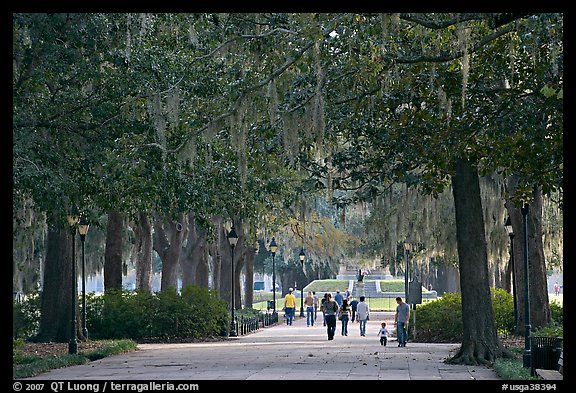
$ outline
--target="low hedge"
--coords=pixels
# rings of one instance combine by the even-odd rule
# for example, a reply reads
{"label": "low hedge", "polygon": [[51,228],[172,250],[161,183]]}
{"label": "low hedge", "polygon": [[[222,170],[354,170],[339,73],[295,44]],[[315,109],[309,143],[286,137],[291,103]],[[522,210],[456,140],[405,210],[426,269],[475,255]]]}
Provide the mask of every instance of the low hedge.
{"label": "low hedge", "polygon": [[112,339],[127,338],[135,340],[154,339],[197,339],[223,335],[227,334],[230,324],[230,318],[227,303],[223,300],[212,290],[193,285],[183,288],[180,294],[173,290],[152,293],[145,291],[128,292],[123,290],[117,291],[109,291],[102,295],[91,294],[87,299],[87,327],[92,339]]}

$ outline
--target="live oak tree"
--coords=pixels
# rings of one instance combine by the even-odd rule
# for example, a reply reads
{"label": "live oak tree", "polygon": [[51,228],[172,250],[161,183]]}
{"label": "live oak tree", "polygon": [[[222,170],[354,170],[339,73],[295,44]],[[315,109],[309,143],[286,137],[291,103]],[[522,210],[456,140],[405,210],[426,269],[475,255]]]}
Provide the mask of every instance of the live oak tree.
{"label": "live oak tree", "polygon": [[[333,42],[326,44],[325,57],[327,79],[325,97],[334,98],[324,106],[332,125],[332,136],[336,147],[333,156],[323,161],[327,164],[315,168],[312,160],[307,165],[320,176],[330,179],[334,188],[358,189],[356,200],[367,199],[399,181],[435,195],[450,185],[454,196],[464,321],[464,341],[460,350],[450,361],[469,364],[490,362],[506,354],[498,339],[493,320],[488,285],[486,245],[478,176],[492,171],[521,173],[525,192],[515,200],[531,201],[530,188],[544,185],[549,190],[561,188],[561,126],[558,122],[558,107],[545,102],[542,90],[547,84],[544,74],[551,63],[557,63],[561,45],[556,37],[561,29],[561,15],[534,16],[469,14],[463,15],[425,15],[397,14],[356,16],[357,24],[336,29]],[[501,142],[508,135],[522,135],[528,145],[544,142],[545,152],[537,159],[541,170],[526,170],[532,161],[524,155],[525,150],[514,151]],[[513,103],[525,102],[526,93],[536,105],[530,108],[543,122],[530,121],[524,114],[505,110]],[[525,46],[550,53],[515,56],[508,51]],[[511,127],[512,122],[523,123],[522,133]],[[515,62],[526,57],[531,61],[517,68]],[[345,79],[334,78],[331,84],[330,75],[347,75]],[[538,285],[533,290],[539,293],[547,290]],[[494,94],[502,87],[506,93],[502,95]],[[543,266],[544,261],[538,258],[534,263]],[[532,35],[526,31],[540,27]],[[556,95],[561,90],[556,81]],[[554,30],[546,30],[545,26],[554,26]],[[512,82],[502,75],[511,75]],[[518,159],[521,164],[510,164]],[[539,45],[543,39],[547,45]]]}
{"label": "live oak tree", "polygon": [[[207,240],[214,265],[214,282],[222,297],[230,299],[230,250],[224,235],[232,220],[244,230],[234,262],[239,268],[244,262],[244,244],[251,247],[267,227],[280,228],[300,211],[296,190],[322,188],[359,190],[349,201],[370,200],[399,181],[434,196],[453,185],[463,186],[455,192],[460,261],[467,287],[476,286],[481,293],[462,293],[467,308],[480,304],[484,323],[478,327],[488,341],[488,354],[467,326],[463,352],[456,358],[468,363],[491,361],[501,353],[488,309],[485,245],[477,176],[499,170],[504,177],[513,172],[519,179],[515,200],[526,199],[536,185],[547,193],[561,185],[561,98],[561,15],[474,14],[131,14],[41,15],[16,15],[14,135],[15,204],[33,198],[37,210],[55,213],[60,230],[65,231],[63,207],[79,204],[95,216],[117,211],[124,213],[142,236],[142,286],[148,285],[152,225],[156,228],[156,251],[166,255],[166,286],[174,286],[178,263],[190,270],[193,265],[167,250],[182,248],[184,237],[170,245],[161,235],[168,225],[185,224],[189,241],[204,242],[199,234],[208,229]],[[475,261],[464,259],[463,242],[474,240]],[[527,153],[542,141],[547,142],[536,160]],[[239,269],[235,269],[235,288],[239,289]],[[36,149],[48,141],[55,149]],[[302,174],[301,168],[308,169],[313,180]],[[522,117],[529,114],[541,122]],[[543,78],[549,68],[552,78]]]}

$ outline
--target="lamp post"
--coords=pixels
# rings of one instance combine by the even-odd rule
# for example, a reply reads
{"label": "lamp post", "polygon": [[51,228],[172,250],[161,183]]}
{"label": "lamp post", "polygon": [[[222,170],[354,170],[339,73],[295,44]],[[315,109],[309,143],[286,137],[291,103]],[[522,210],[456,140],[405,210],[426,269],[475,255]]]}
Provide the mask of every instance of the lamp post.
{"label": "lamp post", "polygon": [[410,244],[406,239],[403,244],[404,245],[405,261],[405,279],[404,277],[405,285],[405,299],[404,299],[407,303],[408,293],[408,280],[409,260]]}
{"label": "lamp post", "polygon": [[530,335],[531,327],[529,293],[529,275],[528,252],[528,231],[527,218],[529,206],[528,204],[524,204],[521,209],[521,212],[523,216],[524,236],[524,274],[525,318],[525,347],[523,357],[523,368],[531,367],[531,352]]}
{"label": "lamp post", "polygon": [[231,328],[229,336],[236,337],[237,335],[235,319],[235,302],[234,279],[234,250],[236,245],[238,241],[238,237],[233,226],[232,227],[227,237],[231,248],[232,257],[231,264]]}
{"label": "lamp post", "polygon": [[509,215],[505,223],[505,227],[510,239],[510,252],[512,275],[512,289],[514,309],[514,327],[516,330],[517,324],[517,300],[516,277],[515,267],[514,246],[514,235],[511,220]]}
{"label": "lamp post", "polygon": [[82,247],[82,332],[83,336],[87,339],[88,335],[86,324],[86,302],[85,279],[85,238],[89,228],[89,223],[86,218],[82,217],[79,222],[78,231],[80,236]]}
{"label": "lamp post", "polygon": [[[304,285],[302,285],[300,290],[301,292],[301,302],[300,313],[300,317],[304,317],[303,298],[303,291]],[[304,272],[304,268],[303,268],[305,256],[305,253],[302,247],[301,250],[299,254],[299,258],[301,263],[303,274]]]}
{"label": "lamp post", "polygon": [[273,286],[273,315],[276,314],[276,289],[275,284],[276,286],[275,279],[275,254],[277,251],[278,247],[275,241],[275,238],[273,237],[270,243],[270,250],[272,254],[272,259],[273,267],[272,265],[273,272],[272,270]]}
{"label": "lamp post", "polygon": [[71,292],[70,336],[69,340],[68,349],[68,354],[77,354],[78,344],[76,338],[76,309],[77,299],[76,292],[77,288],[76,273],[75,250],[75,240],[76,226],[78,223],[78,216],[74,215],[69,215],[67,219],[71,229],[72,241],[72,269]]}

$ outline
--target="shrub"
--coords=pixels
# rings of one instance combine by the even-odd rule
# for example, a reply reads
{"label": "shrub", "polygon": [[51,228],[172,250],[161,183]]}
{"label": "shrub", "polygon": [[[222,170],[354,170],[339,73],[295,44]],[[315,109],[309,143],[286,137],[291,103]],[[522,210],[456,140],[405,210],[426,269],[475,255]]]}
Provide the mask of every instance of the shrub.
{"label": "shrub", "polygon": [[514,300],[512,294],[501,288],[491,288],[492,302],[493,312],[497,331],[502,334],[511,334],[514,330]]}
{"label": "shrub", "polygon": [[[445,293],[442,298],[418,306],[417,311],[417,337],[418,341],[433,342],[454,342],[461,341],[463,329],[461,307],[461,295],[456,293]],[[409,325],[410,329],[414,326]]]}
{"label": "shrub", "polygon": [[561,325],[563,324],[563,305],[558,302],[555,299],[550,302],[550,306],[552,322]]}
{"label": "shrub", "polygon": [[[417,337],[418,341],[431,342],[461,342],[463,338],[463,329],[461,295],[460,293],[445,293],[442,298],[418,306],[417,311]],[[493,313],[497,330],[501,333],[511,333],[514,327],[513,300],[512,295],[502,289],[491,289]]]}
{"label": "shrub", "polygon": [[37,333],[39,327],[40,315],[40,306],[41,302],[39,293],[30,294],[23,302],[13,302],[13,338],[27,338],[32,336]]}
{"label": "shrub", "polygon": [[219,335],[228,331],[229,323],[229,316],[226,302],[219,298],[216,292],[193,285],[184,287],[180,295],[173,289],[155,293],[144,291],[129,292],[125,291],[110,291],[100,296],[86,298],[89,303],[87,319],[88,329],[91,333],[91,337],[101,339],[113,339],[128,338],[136,340],[157,338],[166,339],[196,339]]}

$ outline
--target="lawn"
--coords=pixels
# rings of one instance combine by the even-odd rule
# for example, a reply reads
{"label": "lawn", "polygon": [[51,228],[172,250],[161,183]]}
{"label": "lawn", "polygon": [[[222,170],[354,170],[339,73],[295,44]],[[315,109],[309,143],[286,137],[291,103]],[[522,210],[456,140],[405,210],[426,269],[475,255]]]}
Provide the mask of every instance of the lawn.
{"label": "lawn", "polygon": [[[342,294],[349,286],[349,280],[327,279],[323,280],[315,280],[309,284],[304,289],[304,297],[308,291],[315,291],[318,293],[331,292],[334,294],[338,289]],[[396,294],[390,294],[390,296],[385,298],[366,298],[366,301],[372,311],[395,311],[397,304],[395,300]],[[380,287],[382,292],[404,292],[404,280],[400,279],[393,279],[391,280],[364,280],[367,282],[380,281]],[[267,307],[267,301],[272,299],[272,292],[256,292],[254,296],[253,308],[264,311]],[[281,311],[284,305],[284,299],[278,291],[276,294],[276,310]],[[296,293],[297,299],[297,308],[299,311],[302,300],[299,292]],[[427,299],[423,299],[423,303],[430,301]],[[427,291],[424,287],[423,292]]]}

